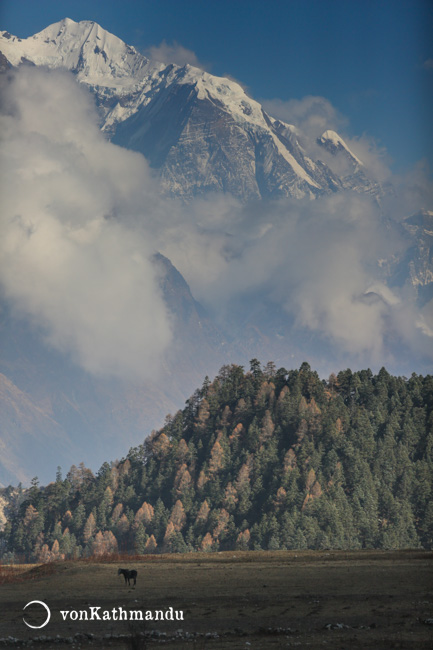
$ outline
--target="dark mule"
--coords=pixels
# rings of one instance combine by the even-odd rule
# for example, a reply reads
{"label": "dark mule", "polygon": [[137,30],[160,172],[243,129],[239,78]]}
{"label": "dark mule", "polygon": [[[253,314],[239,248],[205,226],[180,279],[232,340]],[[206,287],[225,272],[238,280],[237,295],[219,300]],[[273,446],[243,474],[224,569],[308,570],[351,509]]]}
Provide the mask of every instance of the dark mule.
{"label": "dark mule", "polygon": [[131,570],[118,568],[118,575],[123,575],[125,580],[125,584],[131,585],[130,584],[130,580],[134,580],[133,584],[135,587],[136,583],[137,575],[137,571],[135,570]]}

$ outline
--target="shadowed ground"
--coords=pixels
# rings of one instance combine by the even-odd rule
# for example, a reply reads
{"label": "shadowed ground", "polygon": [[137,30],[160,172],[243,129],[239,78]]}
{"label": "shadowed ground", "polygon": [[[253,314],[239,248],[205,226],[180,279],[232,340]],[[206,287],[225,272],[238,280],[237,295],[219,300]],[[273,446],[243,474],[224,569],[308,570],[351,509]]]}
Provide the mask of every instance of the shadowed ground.
{"label": "shadowed ground", "polygon": [[[433,553],[429,551],[281,552],[235,552],[162,556],[144,556],[138,560],[109,563],[67,562],[23,568],[9,583],[7,577],[0,586],[0,636],[33,641],[32,647],[64,647],[135,648],[154,647],[161,644],[183,648],[276,648],[283,647],[384,649],[397,648],[433,648]],[[121,607],[125,610],[183,610],[184,620],[136,622],[116,621],[63,621],[60,610],[89,610],[89,606],[101,606],[99,613]],[[30,600],[42,600],[51,608],[52,616],[48,625],[40,630],[32,630],[23,623],[23,608]],[[118,566],[138,569],[137,588],[125,586],[123,577],[116,574]],[[27,622],[37,625],[46,618],[41,606],[31,606],[25,612]],[[146,633],[145,639],[118,637],[139,633]],[[6,647],[20,647],[10,639],[2,643]],[[57,634],[64,640],[53,643]],[[93,635],[77,637],[77,633]]]}

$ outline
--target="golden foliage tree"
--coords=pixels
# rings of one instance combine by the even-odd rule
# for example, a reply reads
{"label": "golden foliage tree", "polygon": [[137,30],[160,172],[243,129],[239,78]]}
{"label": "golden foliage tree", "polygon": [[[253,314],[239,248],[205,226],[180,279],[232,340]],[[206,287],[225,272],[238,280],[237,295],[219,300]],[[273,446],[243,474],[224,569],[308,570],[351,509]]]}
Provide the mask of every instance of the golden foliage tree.
{"label": "golden foliage tree", "polygon": [[92,551],[93,555],[98,556],[116,553],[118,549],[117,539],[111,531],[108,530],[103,532],[99,531],[96,535],[92,543]]}
{"label": "golden foliage tree", "polygon": [[224,505],[227,510],[231,512],[235,509],[238,499],[236,488],[229,482],[226,487],[224,497]]}
{"label": "golden foliage tree", "polygon": [[90,513],[90,514],[86,521],[83,532],[83,539],[86,545],[90,540],[91,540],[94,534],[96,527],[96,522],[93,513]]}
{"label": "golden foliage tree", "polygon": [[250,533],[249,529],[245,529],[245,530],[240,532],[237,537],[236,543],[236,547],[241,550],[247,550],[248,548],[249,543],[250,539]]}
{"label": "golden foliage tree", "polygon": [[146,542],[145,547],[146,553],[153,553],[156,551],[157,547],[157,543],[154,535],[152,534],[148,539]]}
{"label": "golden foliage tree", "polygon": [[203,539],[201,543],[200,547],[202,551],[209,551],[211,550],[214,543],[214,541],[212,537],[208,531]]}
{"label": "golden foliage tree", "polygon": [[226,531],[228,523],[230,516],[228,512],[223,507],[218,516],[217,520],[217,524],[213,531],[213,535],[214,539],[218,539],[222,533]]}
{"label": "golden foliage tree", "polygon": [[113,523],[117,523],[123,511],[123,505],[122,503],[118,503],[113,510],[111,517]]}
{"label": "golden foliage tree", "polygon": [[196,523],[203,522],[207,520],[210,510],[210,508],[207,501],[205,500],[204,500],[200,507],[199,511],[196,518]]}
{"label": "golden foliage tree", "polygon": [[172,511],[170,516],[169,523],[172,523],[175,531],[180,531],[186,523],[186,514],[182,502],[179,498],[175,504]]}
{"label": "golden foliage tree", "polygon": [[186,463],[183,463],[179,468],[175,475],[174,484],[174,488],[176,491],[177,496],[179,496],[192,485],[192,478],[188,470]]}
{"label": "golden foliage tree", "polygon": [[212,448],[211,453],[209,464],[209,473],[212,475],[216,473],[223,467],[224,463],[224,452],[222,447],[220,443],[219,443],[217,439]]}
{"label": "golden foliage tree", "polygon": [[287,473],[291,471],[296,467],[297,463],[296,455],[294,450],[291,447],[286,453],[284,457],[283,466],[284,472]]}

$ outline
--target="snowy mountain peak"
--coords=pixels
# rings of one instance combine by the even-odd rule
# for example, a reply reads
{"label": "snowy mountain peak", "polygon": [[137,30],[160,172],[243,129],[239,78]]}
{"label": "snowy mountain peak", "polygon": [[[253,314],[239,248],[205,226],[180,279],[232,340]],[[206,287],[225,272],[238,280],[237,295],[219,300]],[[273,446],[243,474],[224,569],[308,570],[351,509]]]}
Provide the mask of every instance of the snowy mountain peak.
{"label": "snowy mountain peak", "polygon": [[362,167],[363,165],[362,161],[353,153],[342,138],[335,131],[331,130],[326,130],[319,139],[320,144],[324,145],[330,152],[335,154],[341,151],[343,151],[358,165]]}
{"label": "snowy mountain peak", "polygon": [[145,57],[93,21],[85,21],[77,22],[67,18],[53,24],[27,39],[20,39],[5,32],[0,33],[0,49],[12,65],[18,65],[22,62],[30,62],[36,65],[54,68],[64,68],[76,72],[79,80],[91,85],[112,86],[127,82],[134,84],[144,76],[144,69],[148,61]]}
{"label": "snowy mountain peak", "polygon": [[249,97],[236,81],[223,77],[218,77],[188,64],[183,66],[161,63],[150,60],[93,21],[78,22],[65,18],[29,38],[21,39],[4,32],[0,33],[0,51],[13,67],[25,63],[52,68],[64,68],[73,72],[79,82],[85,84],[94,95],[99,111],[102,130],[117,144],[142,152],[153,167],[159,170],[164,190],[170,194],[187,198],[197,194],[219,191],[228,192],[245,200],[286,196],[311,198],[348,188],[363,192],[372,190],[371,182],[361,173],[362,162],[356,157],[338,134],[330,130],[326,130],[319,141],[325,149],[335,154],[342,151],[349,162],[350,177],[340,178],[323,160],[313,160],[303,147],[303,134],[294,126],[275,119],[265,113],[260,103]]}

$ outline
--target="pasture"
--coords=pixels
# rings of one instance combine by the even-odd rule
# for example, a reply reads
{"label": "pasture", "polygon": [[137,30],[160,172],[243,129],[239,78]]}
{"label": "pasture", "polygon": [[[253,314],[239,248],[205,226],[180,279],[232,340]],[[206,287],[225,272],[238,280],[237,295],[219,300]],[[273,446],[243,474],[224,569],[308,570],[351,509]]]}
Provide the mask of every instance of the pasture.
{"label": "pasture", "polygon": [[[395,648],[427,649],[433,647],[433,553],[429,551],[357,551],[351,552],[317,551],[199,553],[184,555],[156,555],[102,562],[72,561],[41,565],[0,568],[0,647],[75,648],[88,647],[122,649],[126,648],[169,647],[210,650],[291,647],[376,650]],[[32,605],[23,613],[23,607],[32,600],[44,601],[51,610],[51,619],[43,629],[31,629],[23,623],[23,614],[29,624],[40,625],[47,615],[42,606]],[[128,586],[117,570],[121,567],[138,570],[136,587]],[[143,612],[143,620],[118,620],[132,612]],[[164,620],[172,612],[182,612],[184,620]]]}

